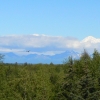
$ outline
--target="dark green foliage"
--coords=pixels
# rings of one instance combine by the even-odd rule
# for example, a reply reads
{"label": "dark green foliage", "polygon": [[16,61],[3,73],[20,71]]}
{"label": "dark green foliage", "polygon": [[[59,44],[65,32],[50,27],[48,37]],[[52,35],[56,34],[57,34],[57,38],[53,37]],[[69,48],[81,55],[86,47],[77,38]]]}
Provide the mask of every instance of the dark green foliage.
{"label": "dark green foliage", "polygon": [[86,61],[90,59],[90,57],[88,53],[87,53],[85,49],[80,58],[80,60],[82,60]]}
{"label": "dark green foliage", "polygon": [[79,60],[73,60],[72,57],[68,57],[70,58],[63,64],[60,64],[56,65],[52,63],[48,64],[36,64],[32,65],[32,64],[25,63],[22,65],[17,64],[19,63],[11,64],[6,64],[0,63],[0,100],[100,100],[100,55],[98,51],[96,50],[94,50],[93,57],[90,57],[88,53],[84,50]]}
{"label": "dark green foliage", "polygon": [[66,76],[65,76],[63,84],[61,86],[60,90],[56,96],[56,99],[59,100],[99,100],[100,98],[100,74],[99,65],[100,67],[99,62],[100,56],[98,52],[96,51],[94,51],[95,56],[93,56],[93,58],[90,57],[88,53],[84,50],[84,52],[82,54],[81,58],[78,60],[74,60],[73,62],[72,58],[69,58],[68,62],[65,65],[67,70],[66,72]]}
{"label": "dark green foliage", "polygon": [[[0,100],[53,100],[54,97],[57,92],[58,94],[58,89],[63,79],[62,76],[64,76],[64,74],[60,65],[56,65],[40,64],[31,65],[33,64],[27,64],[19,65],[15,63],[16,64],[0,64]],[[58,67],[60,68],[57,68]]]}

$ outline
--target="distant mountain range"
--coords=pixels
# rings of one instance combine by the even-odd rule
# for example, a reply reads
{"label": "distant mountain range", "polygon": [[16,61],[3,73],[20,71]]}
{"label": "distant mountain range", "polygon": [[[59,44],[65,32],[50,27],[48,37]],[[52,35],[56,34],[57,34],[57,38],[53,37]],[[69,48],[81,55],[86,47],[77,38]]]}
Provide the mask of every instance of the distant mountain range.
{"label": "distant mountain range", "polygon": [[[81,41],[76,40],[78,39],[68,38],[59,37],[43,36],[35,36],[29,35],[27,36],[10,36],[10,38],[6,36],[7,37],[1,37],[0,40],[0,50],[1,54],[3,52],[5,56],[4,62],[7,63],[17,63],[15,62],[22,63],[26,63],[24,62],[36,64],[37,63],[51,63],[51,62],[55,64],[61,64],[66,58],[67,60],[69,56],[72,56],[74,58],[79,58],[80,55],[81,54],[73,50],[82,51],[83,48],[90,52],[88,53],[90,54],[92,53],[94,49],[100,50],[100,38],[94,38],[93,36],[89,36],[85,38]],[[8,39],[9,42],[6,43],[8,43],[7,45],[4,41],[4,39]],[[34,44],[34,43],[34,38],[36,42],[36,44]],[[30,41],[26,41],[26,40],[31,39]],[[62,51],[66,51],[65,52],[61,53]],[[20,39],[18,38],[23,37]],[[59,41],[64,40],[61,42]],[[46,37],[46,42],[45,40]],[[27,42],[22,42],[25,41]],[[29,51],[31,52],[26,52]],[[14,45],[13,43],[14,41]],[[5,52],[7,53],[4,53]],[[59,53],[61,54],[58,54]],[[53,55],[54,54],[56,55]]]}
{"label": "distant mountain range", "polygon": [[26,63],[24,62],[36,64],[37,63],[51,63],[51,62],[55,64],[59,64],[64,63],[62,62],[70,56],[72,56],[74,58],[79,58],[79,53],[72,50],[67,50],[67,51],[60,54],[56,54],[52,56],[48,55],[44,55],[42,54],[40,55],[36,54],[32,54],[20,56],[15,54],[11,52],[7,53],[4,53],[5,57],[4,62],[7,63],[17,63],[15,62],[20,63]]}
{"label": "distant mountain range", "polygon": [[[56,64],[61,63],[70,56],[72,56],[74,58],[78,58],[80,55],[79,51],[80,52],[85,49],[91,55],[93,53],[94,49],[97,49],[100,53],[100,38],[96,38],[92,36],[89,36],[83,39],[84,40],[79,40],[75,38],[69,37],[54,36],[50,36],[34,34],[29,34],[31,35],[16,35],[0,36],[0,53],[4,53],[5,57],[4,62],[7,63],[16,63],[14,62],[22,63],[26,63],[24,62],[31,63],[51,63],[51,62]],[[66,52],[63,52],[64,51]],[[79,52],[76,52],[77,51]]]}

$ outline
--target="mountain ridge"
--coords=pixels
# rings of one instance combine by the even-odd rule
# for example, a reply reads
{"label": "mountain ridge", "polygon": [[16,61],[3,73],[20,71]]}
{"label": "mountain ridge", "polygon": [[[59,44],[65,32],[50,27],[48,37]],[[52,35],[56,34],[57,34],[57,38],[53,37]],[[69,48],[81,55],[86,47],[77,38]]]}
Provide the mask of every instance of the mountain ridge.
{"label": "mountain ridge", "polygon": [[62,62],[64,59],[70,57],[68,56],[72,56],[74,58],[78,58],[79,56],[78,57],[79,53],[72,50],[68,51],[68,50],[64,52],[59,54],[51,55],[52,56],[48,55],[40,54],[42,55],[35,54],[31,54],[27,55],[19,56],[15,54],[10,52],[11,53],[5,53],[4,56],[5,54],[5,58],[4,62],[7,63],[16,63],[14,62],[22,63],[26,63],[24,62],[30,63],[34,63],[32,64],[37,63],[52,63],[50,62],[57,64],[62,63]]}

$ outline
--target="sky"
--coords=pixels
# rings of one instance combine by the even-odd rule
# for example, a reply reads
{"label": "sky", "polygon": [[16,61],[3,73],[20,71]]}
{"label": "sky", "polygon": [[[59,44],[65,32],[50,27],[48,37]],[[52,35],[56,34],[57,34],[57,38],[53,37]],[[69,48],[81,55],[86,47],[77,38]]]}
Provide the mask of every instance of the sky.
{"label": "sky", "polygon": [[42,35],[42,34],[50,36],[56,36],[69,37],[73,37],[78,39],[81,40],[87,37],[88,36],[92,36],[96,38],[100,38],[100,0],[0,0],[0,36],[7,35],[22,35],[37,34]]}
{"label": "sky", "polygon": [[[100,0],[0,0],[0,53],[12,52],[19,55],[35,54],[39,54],[52,55],[59,54],[68,50],[73,50],[77,52],[81,52],[85,49],[90,53],[92,53],[94,49],[96,49],[100,52]],[[29,54],[25,51],[27,51],[30,50]]]}

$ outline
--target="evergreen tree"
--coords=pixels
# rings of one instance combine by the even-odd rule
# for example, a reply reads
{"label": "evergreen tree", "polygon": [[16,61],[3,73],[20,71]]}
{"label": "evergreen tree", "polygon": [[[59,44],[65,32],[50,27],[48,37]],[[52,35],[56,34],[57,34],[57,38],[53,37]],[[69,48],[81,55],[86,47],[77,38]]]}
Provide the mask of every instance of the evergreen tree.
{"label": "evergreen tree", "polygon": [[2,54],[0,54],[0,63],[2,63],[4,58],[4,55]]}
{"label": "evergreen tree", "polygon": [[64,79],[64,82],[61,86],[61,91],[57,94],[56,99],[59,100],[78,100],[78,98],[80,98],[77,93],[76,90],[76,82],[75,78],[76,80],[74,67],[73,62],[74,64],[72,57],[69,57],[68,63],[66,63],[67,68],[68,66],[66,76]]}

